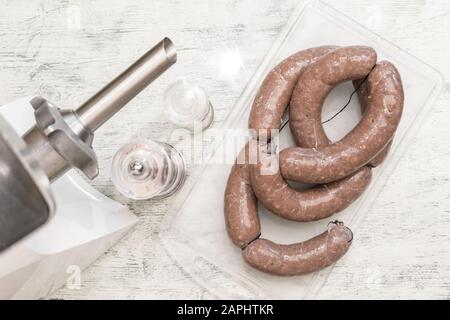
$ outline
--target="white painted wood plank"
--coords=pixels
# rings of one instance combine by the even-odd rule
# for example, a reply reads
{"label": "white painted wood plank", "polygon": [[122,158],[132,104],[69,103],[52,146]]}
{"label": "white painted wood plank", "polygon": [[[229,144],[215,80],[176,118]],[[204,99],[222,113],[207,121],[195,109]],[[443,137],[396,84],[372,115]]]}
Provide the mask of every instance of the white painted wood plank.
{"label": "white painted wood plank", "polygon": [[[169,1],[156,0],[108,1],[52,1],[42,0],[30,2],[1,0],[0,17],[0,105],[24,95],[41,94],[62,107],[74,107],[98,89],[163,36],[171,36],[179,50],[179,64],[134,100],[96,135],[95,145],[100,163],[101,174],[92,185],[114,199],[119,199],[109,180],[109,164],[112,156],[119,146],[129,140],[138,132],[147,137],[155,136],[163,126],[156,115],[161,112],[161,93],[165,86],[177,76],[181,75],[196,81],[206,88],[216,109],[215,126],[219,126],[294,8],[300,2],[295,0]],[[367,0],[353,1],[327,1],[391,41],[439,69],[446,78],[445,92],[436,104],[396,171],[387,183],[375,207],[369,212],[350,253],[337,265],[318,298],[450,298],[450,152],[449,145],[450,127],[447,123],[450,116],[449,102],[450,98],[450,3],[446,1]],[[78,290],[60,289],[49,298],[77,299],[82,298],[208,298],[212,297],[177,267],[164,251],[157,234],[161,222],[171,203],[170,199],[163,201],[129,202],[130,208],[139,215],[140,221],[135,230],[92,265],[82,274],[82,287]],[[237,46],[242,52],[246,70],[232,87],[218,79],[207,59],[224,46]],[[72,18],[78,9],[80,18],[79,26]],[[393,252],[398,253],[395,259],[391,258]]]}

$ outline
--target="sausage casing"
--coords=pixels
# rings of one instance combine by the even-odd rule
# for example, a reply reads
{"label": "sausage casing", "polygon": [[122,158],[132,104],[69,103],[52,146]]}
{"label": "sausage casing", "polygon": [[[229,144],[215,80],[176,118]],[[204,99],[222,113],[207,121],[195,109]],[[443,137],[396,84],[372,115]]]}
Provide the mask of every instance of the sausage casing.
{"label": "sausage casing", "polygon": [[289,245],[277,244],[269,240],[263,239],[258,239],[253,242],[244,249],[243,254],[244,259],[248,264],[257,269],[264,272],[277,275],[288,276],[300,275],[316,271],[328,266],[340,259],[349,249],[353,237],[351,231],[341,222],[335,222],[335,224],[329,227],[328,230],[315,237],[303,242]]}
{"label": "sausage casing", "polygon": [[[363,79],[353,81],[354,86],[357,91],[358,98],[362,114],[364,115],[364,113],[370,100],[371,96],[369,96],[367,82]],[[392,144],[392,140],[388,145],[377,154],[367,165],[371,167],[376,167],[384,161],[388,154]]]}

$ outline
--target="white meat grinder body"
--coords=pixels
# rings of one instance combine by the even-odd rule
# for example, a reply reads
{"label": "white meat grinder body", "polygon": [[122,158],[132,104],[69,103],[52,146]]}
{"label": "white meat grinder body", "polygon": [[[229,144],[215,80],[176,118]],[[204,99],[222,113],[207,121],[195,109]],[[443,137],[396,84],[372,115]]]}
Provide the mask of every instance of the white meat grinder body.
{"label": "white meat grinder body", "polygon": [[[137,222],[137,217],[124,206],[103,195],[86,182],[76,171],[72,169],[62,177],[51,185],[57,208],[55,215],[46,224],[6,250],[0,253],[0,299],[36,299],[44,297],[70,280],[73,290],[77,289],[76,273],[88,266],[129,231],[132,226]],[[29,102],[32,97],[17,100],[4,106],[0,107],[0,113],[14,128],[21,135],[34,124],[34,110]]]}

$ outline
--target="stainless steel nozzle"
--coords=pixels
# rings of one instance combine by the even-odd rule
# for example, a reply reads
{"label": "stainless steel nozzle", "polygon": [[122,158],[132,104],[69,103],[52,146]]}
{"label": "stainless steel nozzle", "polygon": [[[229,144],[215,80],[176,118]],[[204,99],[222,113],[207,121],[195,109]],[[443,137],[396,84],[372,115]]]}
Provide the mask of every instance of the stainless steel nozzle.
{"label": "stainless steel nozzle", "polygon": [[27,132],[23,137],[36,156],[42,168],[51,181],[56,179],[72,167],[80,168],[91,180],[98,174],[97,165],[94,152],[90,150],[94,131],[99,128],[148,85],[157,78],[176,62],[177,58],[175,47],[169,38],[164,38],[128,68],[117,77],[75,110],[57,110],[44,99],[39,97],[34,99],[31,103],[35,109],[36,125]]}
{"label": "stainless steel nozzle", "polygon": [[173,64],[175,63],[177,58],[174,46],[170,39],[166,38],[146,53],[126,70],[78,108],[76,112],[80,118],[81,122],[92,131],[96,130],[116,113],[150,83],[157,78]]}

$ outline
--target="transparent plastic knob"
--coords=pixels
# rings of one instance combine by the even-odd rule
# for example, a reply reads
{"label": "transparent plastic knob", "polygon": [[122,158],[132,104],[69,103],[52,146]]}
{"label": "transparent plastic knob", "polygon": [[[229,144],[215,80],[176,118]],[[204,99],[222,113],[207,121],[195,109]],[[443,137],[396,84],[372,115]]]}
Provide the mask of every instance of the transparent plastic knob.
{"label": "transparent plastic knob", "polygon": [[184,160],[181,154],[171,146],[164,143],[153,141],[139,141],[129,143],[121,147],[112,159],[111,178],[113,183],[118,191],[126,197],[134,200],[157,199],[165,198],[175,193],[183,185],[186,175],[186,169]]}
{"label": "transparent plastic knob", "polygon": [[189,83],[186,79],[180,78],[167,87],[164,93],[164,108],[166,117],[173,123],[178,126],[188,129],[192,131],[197,130],[205,130],[211,125],[214,115],[213,109],[208,96],[204,89],[203,89],[197,85]]}

